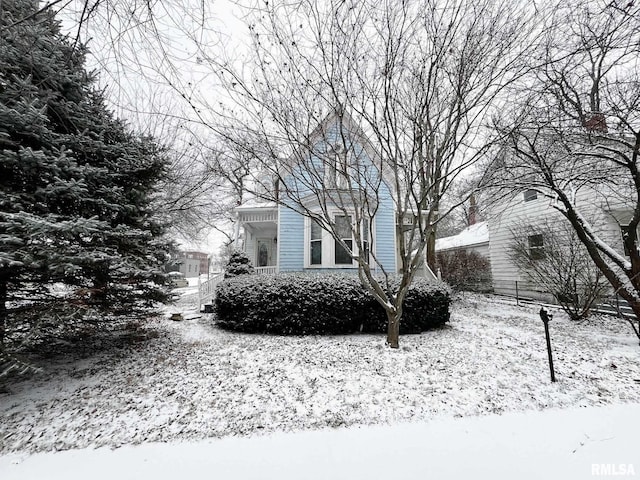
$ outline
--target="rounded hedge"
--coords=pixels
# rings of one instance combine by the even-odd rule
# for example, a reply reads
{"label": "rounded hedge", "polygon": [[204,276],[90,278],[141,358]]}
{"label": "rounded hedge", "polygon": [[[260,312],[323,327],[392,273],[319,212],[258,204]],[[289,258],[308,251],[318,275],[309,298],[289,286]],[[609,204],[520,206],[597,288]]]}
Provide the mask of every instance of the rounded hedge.
{"label": "rounded hedge", "polygon": [[[361,284],[357,276],[340,274],[318,274],[285,273],[274,275],[246,275],[224,280],[218,285],[214,303],[218,326],[240,332],[302,335],[311,334],[342,334],[360,331],[370,333],[385,333],[388,325],[385,310]],[[417,333],[442,325],[449,320],[450,290],[445,284],[431,282],[419,278],[414,280],[405,298],[400,333]]]}

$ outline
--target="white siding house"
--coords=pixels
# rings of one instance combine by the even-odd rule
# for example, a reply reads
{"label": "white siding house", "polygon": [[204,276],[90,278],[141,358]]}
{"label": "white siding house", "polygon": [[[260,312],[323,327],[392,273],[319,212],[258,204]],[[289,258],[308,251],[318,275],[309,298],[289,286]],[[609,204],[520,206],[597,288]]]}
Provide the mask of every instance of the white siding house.
{"label": "white siding house", "polygon": [[184,258],[180,260],[179,271],[187,278],[199,277],[200,271],[200,260],[191,258]]}
{"label": "white siding house", "polygon": [[[487,258],[490,264],[493,291],[498,294],[526,297],[553,302],[552,296],[529,281],[525,272],[519,271],[512,258],[511,245],[518,236],[528,244],[530,250],[544,251],[545,239],[542,232],[555,222],[568,222],[554,207],[554,201],[533,190],[513,194],[499,204],[489,208],[486,214],[487,220],[467,227],[457,235],[441,238],[436,241],[436,253],[449,253],[462,251],[475,252]],[[622,201],[613,199],[621,198],[620,192],[614,195],[602,189],[595,190],[585,188],[576,194],[577,205],[602,239],[620,253],[624,252],[622,233],[632,214],[631,208]]]}
{"label": "white siding house", "polygon": [[[528,282],[525,274],[519,271],[510,258],[510,246],[515,236],[526,235],[529,248],[544,250],[544,236],[535,232],[536,227],[553,221],[568,222],[553,206],[553,201],[532,190],[512,195],[510,199],[492,208],[488,217],[489,251],[494,291],[499,294],[523,296],[551,301],[550,295]],[[602,238],[617,251],[623,252],[621,227],[626,219],[630,218],[631,211],[620,203],[613,204],[606,192],[584,189],[577,194],[577,203],[581,211],[589,213],[588,219]]]}

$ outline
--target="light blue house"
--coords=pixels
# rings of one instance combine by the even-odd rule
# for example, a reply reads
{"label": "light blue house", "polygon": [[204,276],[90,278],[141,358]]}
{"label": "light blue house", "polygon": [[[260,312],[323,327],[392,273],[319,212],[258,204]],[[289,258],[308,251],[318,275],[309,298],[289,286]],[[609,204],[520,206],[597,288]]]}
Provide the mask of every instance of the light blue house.
{"label": "light blue house", "polygon": [[[358,263],[356,257],[362,253],[374,271],[398,272],[399,262],[396,245],[396,218],[391,185],[379,156],[359,127],[346,114],[334,114],[328,116],[311,134],[308,140],[309,150],[292,161],[280,178],[281,186],[273,188],[279,193],[278,202],[252,199],[237,207],[237,245],[247,253],[258,273],[269,273],[303,271],[357,271]],[[325,222],[331,221],[333,230],[343,242],[336,240]],[[359,252],[358,245],[365,249]]]}
{"label": "light blue house", "polygon": [[[235,209],[237,217],[235,239],[236,248],[246,251],[258,274],[273,274],[283,272],[358,272],[358,258],[364,258],[374,273],[396,274],[401,266],[397,237],[411,230],[413,219],[408,215],[399,226],[394,201],[393,176],[362,130],[347,115],[334,113],[326,117],[307,138],[308,149],[293,156],[277,175],[278,181],[262,180],[264,193],[246,201]],[[222,273],[199,285],[199,304],[209,303],[215,294],[215,286],[224,278]],[[423,260],[416,274],[435,280],[435,276]],[[342,240],[337,241],[331,230]]]}

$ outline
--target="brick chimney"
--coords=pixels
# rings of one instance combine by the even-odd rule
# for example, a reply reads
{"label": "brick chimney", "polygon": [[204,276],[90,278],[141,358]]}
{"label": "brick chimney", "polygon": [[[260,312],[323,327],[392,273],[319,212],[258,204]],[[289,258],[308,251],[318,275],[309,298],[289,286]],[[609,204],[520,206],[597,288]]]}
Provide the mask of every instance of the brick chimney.
{"label": "brick chimney", "polygon": [[477,209],[478,209],[476,201],[475,196],[476,195],[472,194],[469,199],[470,205],[469,204],[468,216],[467,221],[468,219],[468,224],[469,226],[474,225],[477,221]]}
{"label": "brick chimney", "polygon": [[605,116],[601,113],[597,112],[593,112],[588,114],[583,124],[583,125],[588,132],[599,132],[604,133],[608,132],[608,128],[606,122]]}

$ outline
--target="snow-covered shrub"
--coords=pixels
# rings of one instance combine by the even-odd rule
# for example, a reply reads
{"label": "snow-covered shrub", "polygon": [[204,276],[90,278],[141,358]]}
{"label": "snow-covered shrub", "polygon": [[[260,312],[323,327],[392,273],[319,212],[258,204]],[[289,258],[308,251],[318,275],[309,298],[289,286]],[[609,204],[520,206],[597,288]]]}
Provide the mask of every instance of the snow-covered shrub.
{"label": "snow-covered shrub", "polygon": [[[215,302],[218,326],[231,330],[254,333],[293,334],[341,334],[359,331],[368,332],[385,332],[387,321],[384,310],[370,294],[364,289],[355,275],[326,274],[306,274],[297,273],[265,276],[242,276],[225,280],[218,285]],[[401,333],[415,333],[444,324],[449,318],[450,293],[447,287],[441,284],[434,285],[417,278],[407,294],[401,328]]]}
{"label": "snow-covered shrub", "polygon": [[456,290],[460,290],[479,291],[483,292],[490,291],[492,287],[490,263],[487,258],[473,251],[459,250],[453,251],[437,252],[437,263],[443,280]]}
{"label": "snow-covered shrub", "polygon": [[231,278],[242,275],[252,274],[254,273],[254,269],[249,258],[245,252],[239,251],[234,251],[231,255],[227,264],[224,271],[224,278]]}
{"label": "snow-covered shrub", "polygon": [[449,308],[451,300],[451,291],[445,284],[441,283],[434,284],[424,279],[419,279],[414,281],[410,287],[404,302],[403,311],[403,315],[400,329],[402,333],[419,333],[430,328],[440,326],[449,320]]}

